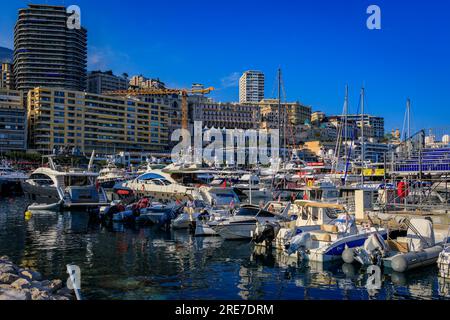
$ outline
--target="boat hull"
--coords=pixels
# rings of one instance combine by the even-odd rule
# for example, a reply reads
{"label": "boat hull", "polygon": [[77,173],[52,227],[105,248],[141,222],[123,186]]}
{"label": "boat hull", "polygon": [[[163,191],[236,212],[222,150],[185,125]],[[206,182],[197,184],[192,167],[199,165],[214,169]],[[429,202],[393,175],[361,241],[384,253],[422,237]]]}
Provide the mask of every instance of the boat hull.
{"label": "boat hull", "polygon": [[52,187],[40,187],[32,185],[26,182],[22,182],[22,189],[25,195],[29,201],[33,203],[44,204],[54,204],[58,203],[62,200],[59,196],[56,188]]}
{"label": "boat hull", "polygon": [[443,245],[437,245],[418,252],[399,253],[391,257],[383,258],[383,266],[388,269],[392,269],[393,271],[401,273],[418,268],[436,264],[440,254],[443,249]]}
{"label": "boat hull", "polygon": [[227,240],[240,240],[251,239],[256,228],[256,222],[250,222],[248,223],[240,223],[220,224],[214,227],[214,231],[218,234],[223,238]]}
{"label": "boat hull", "polygon": [[[73,210],[77,209],[96,208],[106,205],[99,201],[99,193],[93,188],[69,188],[69,194],[72,199],[68,200],[61,199],[56,188],[49,186],[44,186],[46,187],[32,185],[25,181],[26,182],[22,182],[22,189],[26,197],[30,203],[41,205],[50,205],[62,203],[64,208]],[[84,197],[84,193],[89,193],[89,196]]]}
{"label": "boat hull", "polygon": [[208,223],[202,223],[197,221],[196,225],[195,234],[196,237],[218,236],[220,235],[214,230],[213,225],[211,225]]}

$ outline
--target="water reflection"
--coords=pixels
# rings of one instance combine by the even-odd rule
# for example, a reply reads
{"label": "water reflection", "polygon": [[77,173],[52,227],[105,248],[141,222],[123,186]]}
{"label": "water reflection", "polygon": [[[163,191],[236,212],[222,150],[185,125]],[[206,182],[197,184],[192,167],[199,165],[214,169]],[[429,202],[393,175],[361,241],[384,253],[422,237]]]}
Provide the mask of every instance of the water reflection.
{"label": "water reflection", "polygon": [[101,225],[83,213],[69,213],[59,214],[44,212],[35,213],[28,221],[24,216],[26,205],[22,199],[0,199],[0,255],[7,254],[17,263],[40,270],[45,276],[64,279],[66,275],[65,264],[72,263],[79,265],[82,271],[82,287],[85,297],[92,299],[241,299],[249,300],[260,299],[403,299],[407,298],[430,299],[449,299],[449,283],[437,277],[437,267],[406,274],[383,274],[383,285],[381,289],[373,292],[366,290],[367,276],[366,271],[355,265],[342,264],[302,263],[279,253],[269,252],[260,247],[255,248],[250,242],[225,241],[220,238],[194,238],[186,231],[161,231],[155,228],[120,224]]}

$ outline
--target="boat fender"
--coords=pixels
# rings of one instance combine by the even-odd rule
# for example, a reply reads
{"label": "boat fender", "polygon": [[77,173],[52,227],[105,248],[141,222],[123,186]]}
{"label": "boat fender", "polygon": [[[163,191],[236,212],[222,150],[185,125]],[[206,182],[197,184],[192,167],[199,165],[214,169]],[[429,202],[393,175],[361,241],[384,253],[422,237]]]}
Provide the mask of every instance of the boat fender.
{"label": "boat fender", "polygon": [[27,220],[27,221],[31,219],[32,217],[32,212],[28,210],[28,211],[25,212],[25,220]]}
{"label": "boat fender", "polygon": [[347,278],[353,278],[358,275],[357,274],[355,268],[355,266],[353,264],[345,263],[342,266],[342,270],[346,277]]}
{"label": "boat fender", "polygon": [[391,265],[393,270],[397,272],[404,272],[406,271],[408,267],[408,263],[404,256],[405,255],[398,255],[392,259]]}
{"label": "boat fender", "polygon": [[347,248],[343,251],[342,255],[342,258],[344,262],[348,264],[352,264],[355,260],[354,256],[354,252],[353,248]]}

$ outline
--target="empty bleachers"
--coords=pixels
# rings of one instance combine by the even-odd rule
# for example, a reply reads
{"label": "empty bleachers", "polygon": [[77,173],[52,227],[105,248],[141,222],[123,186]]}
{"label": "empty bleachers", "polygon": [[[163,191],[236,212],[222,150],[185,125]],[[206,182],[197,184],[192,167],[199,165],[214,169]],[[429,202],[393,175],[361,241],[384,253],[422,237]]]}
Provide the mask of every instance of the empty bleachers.
{"label": "empty bleachers", "polygon": [[392,171],[399,173],[416,173],[420,172],[425,173],[450,173],[450,147],[446,148],[426,148],[420,151],[414,153],[408,157],[401,157],[395,160],[392,166]]}

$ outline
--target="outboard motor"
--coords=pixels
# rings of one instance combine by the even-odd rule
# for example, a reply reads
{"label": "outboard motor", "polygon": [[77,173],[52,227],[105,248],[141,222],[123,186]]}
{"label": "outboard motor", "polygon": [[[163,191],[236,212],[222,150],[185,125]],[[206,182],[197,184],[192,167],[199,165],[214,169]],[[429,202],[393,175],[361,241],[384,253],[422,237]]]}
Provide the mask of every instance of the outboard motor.
{"label": "outboard motor", "polygon": [[181,213],[184,208],[184,206],[178,206],[164,213],[159,222],[158,227],[162,228],[165,230],[169,230],[172,220],[173,220]]}
{"label": "outboard motor", "polygon": [[381,266],[383,257],[388,250],[383,238],[380,234],[374,233],[367,238],[362,248],[346,248],[342,254],[342,258],[345,262],[350,264],[356,261],[363,265],[376,265]]}
{"label": "outboard motor", "polygon": [[271,247],[272,245],[273,240],[275,239],[278,232],[280,228],[277,224],[273,223],[266,223],[260,232],[255,232],[253,239],[254,242],[258,244],[262,243],[265,241],[268,246]]}

